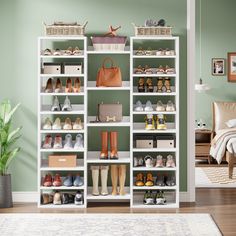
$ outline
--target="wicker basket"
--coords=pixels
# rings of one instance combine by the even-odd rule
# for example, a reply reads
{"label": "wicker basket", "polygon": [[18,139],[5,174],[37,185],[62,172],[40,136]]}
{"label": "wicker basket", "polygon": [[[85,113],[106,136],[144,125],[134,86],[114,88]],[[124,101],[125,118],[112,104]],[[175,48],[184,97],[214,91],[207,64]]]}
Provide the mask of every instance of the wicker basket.
{"label": "wicker basket", "polygon": [[165,27],[159,26],[152,27],[144,26],[137,26],[133,23],[131,24],[134,26],[135,32],[135,36],[172,36],[172,27],[168,26],[163,26]]}
{"label": "wicker basket", "polygon": [[47,36],[56,36],[73,35],[78,35],[83,36],[85,33],[85,28],[88,22],[87,20],[83,25],[80,25],[76,23],[70,24],[61,24],[55,23],[52,25],[47,25],[44,23],[45,28],[45,32]]}

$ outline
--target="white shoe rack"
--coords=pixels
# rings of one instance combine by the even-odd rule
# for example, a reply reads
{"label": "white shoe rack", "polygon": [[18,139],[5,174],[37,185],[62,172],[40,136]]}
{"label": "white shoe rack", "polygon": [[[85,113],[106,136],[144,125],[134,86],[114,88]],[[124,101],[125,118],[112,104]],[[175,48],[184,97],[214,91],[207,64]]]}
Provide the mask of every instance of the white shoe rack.
{"label": "white shoe rack", "polygon": [[[49,208],[85,208],[87,204],[86,188],[87,184],[87,150],[87,134],[86,130],[87,104],[87,95],[86,91],[87,81],[87,37],[38,37],[38,94],[38,154],[38,207]],[[64,135],[71,134],[73,138],[79,133],[83,135],[84,139],[84,148],[79,150],[51,149],[42,149],[42,143],[45,137],[48,133],[54,138],[56,134],[60,134],[64,139]],[[51,193],[55,191],[70,193],[75,194],[79,190],[84,194],[84,205],[78,205],[73,204],[57,205],[51,204],[45,205],[41,204],[41,197],[42,193]],[[53,177],[56,173],[60,173],[61,176],[66,177],[68,173],[75,175],[78,173],[84,178],[84,185],[80,187],[67,187],[63,186],[59,187],[42,187],[42,179],[47,173],[51,173]],[[50,78],[60,78],[64,86],[68,77],[72,78],[79,77],[82,85],[80,93],[68,93],[64,92],[60,93],[45,93],[43,89],[46,85],[47,80]],[[83,70],[81,74],[42,74],[43,62],[56,62],[65,62],[82,63]],[[81,118],[83,125],[83,130],[43,130],[42,127],[45,118],[48,117],[53,121],[58,117],[60,117],[62,123],[68,116],[73,122],[78,116]],[[68,168],[50,168],[48,165],[48,154],[72,154],[77,155],[77,166]],[[70,55],[71,56],[66,55],[56,56],[53,55],[47,56],[42,55],[42,51],[47,48],[52,49],[67,49],[71,45],[80,46],[80,49],[83,50],[83,54],[78,56]],[[62,111],[52,112],[51,107],[54,95],[58,97],[62,106],[66,96],[68,96],[72,103],[73,110],[69,112],[67,111]]]}
{"label": "white shoe rack", "polygon": [[[46,208],[86,208],[88,202],[124,202],[130,202],[130,207],[135,208],[175,208],[179,207],[179,37],[130,37],[130,47],[126,47],[124,51],[94,51],[92,47],[87,46],[87,37],[38,37],[38,95],[38,190],[38,206]],[[88,116],[88,96],[96,91],[101,91],[105,93],[108,91],[128,91],[130,99],[130,112],[128,116],[124,116],[122,122],[116,123],[90,123],[97,118],[94,116]],[[114,55],[125,56],[129,58],[129,64],[130,77],[128,81],[123,81],[123,87],[96,87],[96,82],[87,76],[89,68],[88,63],[90,56],[94,57],[99,56],[108,56],[112,57]],[[96,196],[92,196],[92,187],[88,185],[88,181],[91,175],[90,165],[110,165],[112,164],[127,164],[130,176],[125,177],[129,180],[129,185],[125,187],[126,195],[122,196],[118,195]],[[137,90],[137,82],[139,77],[150,77],[155,79],[153,85],[156,85],[155,78],[165,76],[149,75],[138,75],[133,73],[134,64],[140,60],[140,64],[154,62],[158,65],[166,60],[170,61],[175,66],[176,74],[170,76],[175,88],[174,92],[170,93],[155,93],[156,86],[153,93],[139,93]],[[89,129],[107,129],[107,128],[125,127],[130,134],[129,150],[122,151],[118,152],[119,156],[119,160],[99,160],[100,149],[96,150],[90,150],[88,143],[94,137],[88,137]],[[164,131],[155,130],[151,131],[145,130],[144,123],[136,123],[132,121],[138,116],[145,117],[145,114],[161,114],[158,112],[134,112],[134,101],[140,98],[142,100],[155,99],[155,103],[159,100],[171,98],[174,102],[176,107],[176,112],[161,112],[163,114],[174,116],[174,126]],[[64,135],[68,133],[75,135],[78,133],[82,133],[84,137],[84,149],[77,151],[58,150],[52,149],[42,149],[42,142],[45,135],[50,134],[54,137],[57,134]],[[135,134],[164,134],[175,134],[175,148],[169,149],[135,149],[133,139]],[[134,181],[135,175],[139,172],[146,173],[150,171],[154,174],[165,172],[174,172],[176,177],[176,186],[172,187],[140,187],[134,186]],[[79,77],[82,82],[82,91],[77,94],[57,93],[59,94],[44,93],[42,89],[45,85],[48,78],[60,78],[65,82],[67,77]],[[47,173],[55,174],[60,173],[65,176],[69,173],[77,173],[78,171],[84,178],[84,186],[79,188],[75,187],[42,187],[41,182],[43,176]],[[51,204],[47,205],[41,205],[41,194],[56,191],[75,192],[80,189],[84,195],[84,205],[74,205],[76,204],[56,205]],[[136,154],[144,155],[149,154],[154,157],[159,154],[165,155],[172,154],[175,156],[176,164],[176,168],[155,168],[133,167],[133,159]],[[52,74],[46,75],[41,73],[43,62],[48,62],[58,60],[65,62],[72,60],[74,61],[83,62],[83,74],[79,75]],[[53,117],[54,120],[59,115],[64,119],[68,116],[76,117],[78,114],[83,120],[84,129],[77,131],[73,130],[69,131],[62,130],[58,131],[50,130],[42,130],[42,123],[46,117]],[[74,168],[49,168],[47,164],[47,156],[51,153],[66,153],[74,153],[79,156],[78,161],[78,166]],[[150,41],[153,49],[159,49],[166,42],[172,42],[175,52],[175,56],[140,56],[134,55],[134,48],[137,49],[136,44],[142,46],[143,42],[147,43]],[[60,48],[57,44],[57,42],[70,46],[71,41],[75,46],[77,42],[83,45],[83,55],[79,56],[42,56],[41,51],[47,48]],[[50,108],[55,94],[63,101],[67,94],[72,101],[83,98],[83,104],[73,104],[75,109],[71,112],[51,112]],[[143,197],[146,190],[153,190],[154,192],[161,189],[166,191],[167,205],[143,205]],[[111,185],[108,186],[109,193],[111,193]],[[118,133],[118,143],[120,138]],[[110,169],[108,176],[110,179]]]}

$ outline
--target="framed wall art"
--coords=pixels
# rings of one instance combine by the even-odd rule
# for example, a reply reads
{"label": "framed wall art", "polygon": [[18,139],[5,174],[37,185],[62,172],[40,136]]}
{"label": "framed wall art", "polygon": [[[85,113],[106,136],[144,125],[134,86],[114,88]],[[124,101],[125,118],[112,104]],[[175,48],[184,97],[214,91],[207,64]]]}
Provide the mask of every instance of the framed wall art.
{"label": "framed wall art", "polygon": [[223,58],[212,58],[212,75],[215,76],[224,76],[226,74],[225,71],[225,59]]}
{"label": "framed wall art", "polygon": [[229,53],[228,54],[228,82],[236,82],[236,52],[231,52]]}

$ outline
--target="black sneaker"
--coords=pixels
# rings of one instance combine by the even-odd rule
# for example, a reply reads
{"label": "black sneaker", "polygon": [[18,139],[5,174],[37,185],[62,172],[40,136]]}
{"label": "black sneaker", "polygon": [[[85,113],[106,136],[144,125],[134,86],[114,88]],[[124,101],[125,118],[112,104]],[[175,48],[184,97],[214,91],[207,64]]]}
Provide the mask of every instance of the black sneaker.
{"label": "black sneaker", "polygon": [[80,192],[82,191],[77,191],[77,192],[74,199],[74,203],[77,205],[82,205],[84,201],[83,197],[83,193]]}
{"label": "black sneaker", "polygon": [[153,193],[152,195],[152,191],[146,191],[144,195],[144,200],[143,201],[144,205],[154,205],[155,203],[155,199]]}
{"label": "black sneaker", "polygon": [[169,175],[165,177],[165,184],[168,186],[175,186],[176,184],[175,176],[171,175]]}
{"label": "black sneaker", "polygon": [[160,175],[156,177],[156,180],[155,185],[157,186],[161,186],[159,187],[164,186],[165,186],[165,180],[163,175]]}
{"label": "black sneaker", "polygon": [[73,194],[63,193],[62,196],[62,204],[70,204],[74,203],[75,196]]}

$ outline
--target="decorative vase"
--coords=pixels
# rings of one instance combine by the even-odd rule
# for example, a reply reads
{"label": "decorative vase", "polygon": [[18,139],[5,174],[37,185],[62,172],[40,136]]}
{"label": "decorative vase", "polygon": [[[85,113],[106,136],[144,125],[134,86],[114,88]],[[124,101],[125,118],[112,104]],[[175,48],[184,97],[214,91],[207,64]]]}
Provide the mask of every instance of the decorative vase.
{"label": "decorative vase", "polygon": [[12,197],[11,182],[11,175],[9,174],[7,175],[0,175],[0,208],[8,208],[13,207]]}

